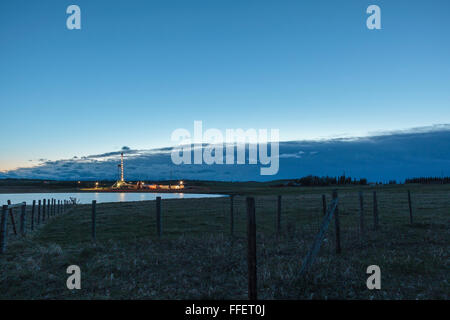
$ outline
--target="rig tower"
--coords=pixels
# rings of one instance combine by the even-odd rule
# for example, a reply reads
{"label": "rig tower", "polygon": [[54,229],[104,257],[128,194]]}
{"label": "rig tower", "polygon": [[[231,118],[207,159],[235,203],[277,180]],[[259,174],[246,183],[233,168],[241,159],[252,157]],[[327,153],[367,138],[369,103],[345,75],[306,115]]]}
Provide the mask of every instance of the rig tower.
{"label": "rig tower", "polygon": [[115,182],[115,184],[110,188],[115,189],[129,189],[133,186],[125,181],[124,176],[124,159],[123,152],[121,152],[121,161],[119,165],[118,166],[120,170],[120,176],[119,180]]}
{"label": "rig tower", "polygon": [[121,162],[120,166],[121,170],[121,177],[120,181],[123,182],[124,182],[124,168],[123,155],[123,151],[121,154]]}

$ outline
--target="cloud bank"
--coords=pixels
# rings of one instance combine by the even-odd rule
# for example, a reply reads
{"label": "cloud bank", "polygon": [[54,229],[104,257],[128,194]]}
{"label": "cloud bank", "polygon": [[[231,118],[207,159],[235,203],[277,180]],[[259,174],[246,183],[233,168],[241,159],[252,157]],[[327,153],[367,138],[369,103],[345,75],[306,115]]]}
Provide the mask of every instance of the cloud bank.
{"label": "cloud bank", "polygon": [[125,176],[127,180],[142,180],[186,179],[235,181],[263,181],[296,178],[311,174],[321,176],[335,176],[343,174],[358,178],[367,178],[371,181],[403,180],[410,177],[450,175],[450,124],[423,128],[417,128],[400,132],[390,132],[362,138],[335,139],[316,141],[293,141],[280,143],[280,170],[276,176],[260,176],[260,165],[214,165],[173,165],[170,155],[171,148],[147,150],[134,150],[126,146],[118,151],[78,158],[54,161],[47,161],[34,167],[18,169],[0,173],[0,178],[18,178],[68,180],[116,180],[118,176],[118,167],[121,151],[125,156]]}

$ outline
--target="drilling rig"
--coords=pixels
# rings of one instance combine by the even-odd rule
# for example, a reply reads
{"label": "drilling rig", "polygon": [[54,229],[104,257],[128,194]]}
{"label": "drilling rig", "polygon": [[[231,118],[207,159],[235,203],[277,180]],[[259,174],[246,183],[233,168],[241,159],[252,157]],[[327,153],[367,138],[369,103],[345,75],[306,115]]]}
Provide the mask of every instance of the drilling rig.
{"label": "drilling rig", "polygon": [[144,182],[140,181],[135,184],[126,182],[124,178],[124,157],[122,151],[121,156],[121,160],[119,165],[118,163],[118,179],[110,189],[117,191],[122,191],[145,190],[177,190],[185,188],[183,181],[180,181],[178,185],[172,185],[146,184]]}
{"label": "drilling rig", "polygon": [[137,187],[133,185],[126,182],[125,183],[124,176],[124,162],[123,151],[121,154],[121,163],[118,165],[120,177],[116,182],[111,188],[114,189],[126,189],[135,188]]}

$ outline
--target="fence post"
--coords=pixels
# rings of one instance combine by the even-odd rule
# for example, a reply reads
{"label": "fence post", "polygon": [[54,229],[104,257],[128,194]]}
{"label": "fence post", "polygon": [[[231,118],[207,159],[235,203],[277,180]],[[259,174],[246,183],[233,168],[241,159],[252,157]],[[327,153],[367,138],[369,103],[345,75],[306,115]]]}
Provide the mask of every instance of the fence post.
{"label": "fence post", "polygon": [[281,212],[282,200],[282,196],[280,195],[278,195],[277,200],[277,236],[280,236],[281,232]]}
{"label": "fence post", "polygon": [[[336,253],[336,254],[340,254],[341,252],[340,230],[339,210],[337,204],[336,206],[334,215],[335,219],[335,233],[336,239],[335,243],[336,249],[335,247]],[[337,190],[334,190],[333,193],[333,200],[335,200],[336,201],[338,197]]]}
{"label": "fence post", "polygon": [[42,218],[42,222],[45,222],[46,210],[46,199],[43,199],[43,209]]}
{"label": "fence post", "polygon": [[413,212],[412,208],[411,195],[410,190],[408,190],[408,202],[409,206],[410,218],[410,224],[413,224]]}
{"label": "fence post", "polygon": [[38,209],[37,222],[38,226],[40,224],[40,220],[41,208],[41,200],[38,200]]}
{"label": "fence post", "polygon": [[378,226],[379,222],[378,217],[378,210],[377,195],[375,190],[373,193],[373,207],[374,225],[374,230],[378,230]]}
{"label": "fence post", "polygon": [[162,229],[161,212],[161,197],[157,197],[156,200],[156,219],[157,233],[158,237],[161,237],[162,233]]}
{"label": "fence post", "polygon": [[327,212],[326,197],[324,193],[322,196],[323,215],[325,216]]}
{"label": "fence post", "polygon": [[234,195],[230,195],[230,233],[232,237],[234,234]]}
{"label": "fence post", "polygon": [[31,229],[33,232],[34,228],[34,220],[35,210],[36,204],[36,200],[33,200],[32,206],[31,217]]}
{"label": "fence post", "polygon": [[21,207],[20,221],[21,223],[20,227],[21,235],[24,236],[25,236],[26,231],[25,226],[25,222],[26,222],[25,218],[26,210],[26,205],[24,202]]}
{"label": "fence post", "polygon": [[[10,218],[12,223],[14,234],[17,235],[17,233],[15,221],[13,213],[13,209],[11,207],[9,210]],[[11,205],[11,200],[8,200],[7,203],[9,205]]]}
{"label": "fence post", "polygon": [[3,205],[1,214],[0,229],[0,253],[4,253],[6,249],[7,233],[7,219],[8,207],[7,205]]}
{"label": "fence post", "polygon": [[331,221],[333,215],[338,204],[337,199],[332,201],[332,203],[328,210],[327,214],[324,218],[317,234],[315,238],[312,246],[305,258],[302,262],[302,265],[300,271],[300,275],[304,275],[306,273],[313,262],[319,251],[325,235]]}
{"label": "fence post", "polygon": [[47,206],[48,204],[47,213],[47,220],[51,219],[50,218],[51,208],[51,204],[50,199],[47,199]]}
{"label": "fence post", "polygon": [[360,220],[359,223],[360,234],[361,238],[363,236],[364,228],[364,209],[363,196],[363,192],[361,191],[360,190],[359,195],[360,208],[359,215]]}
{"label": "fence post", "polygon": [[247,226],[248,248],[248,296],[249,300],[257,300],[257,276],[256,253],[256,229],[255,206],[255,199],[252,197],[247,197]]}

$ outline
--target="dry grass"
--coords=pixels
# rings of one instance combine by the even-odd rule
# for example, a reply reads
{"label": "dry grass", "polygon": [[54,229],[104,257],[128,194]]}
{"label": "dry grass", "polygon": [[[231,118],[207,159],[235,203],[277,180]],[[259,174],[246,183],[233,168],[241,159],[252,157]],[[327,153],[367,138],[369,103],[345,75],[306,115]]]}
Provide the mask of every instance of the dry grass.
{"label": "dry grass", "polygon": [[[90,237],[90,206],[81,205],[66,215],[56,217],[25,238],[10,237],[7,253],[0,258],[1,299],[56,299],[245,299],[247,294],[246,233],[245,196],[235,198],[235,236],[231,238],[229,228],[229,198],[163,200],[163,239],[156,238],[155,205],[154,201],[106,204],[98,204],[97,244],[93,244]],[[334,254],[334,233],[332,227],[310,272],[305,278],[299,275],[300,266],[311,245],[322,218],[321,193],[331,191],[323,188],[303,189],[299,193],[283,190],[283,234],[278,240],[275,235],[276,196],[260,192],[257,196],[257,238],[258,293],[260,299],[448,299],[449,237],[450,194],[448,186],[418,187],[412,188],[414,211],[414,224],[410,226],[406,190],[404,186],[378,188],[380,231],[372,231],[372,204],[371,189],[365,188],[365,214],[366,230],[362,238],[358,229],[358,188],[343,188],[339,189],[342,242],[342,255]],[[80,265],[82,272],[82,290],[69,291],[66,287],[66,267],[72,264]],[[369,291],[366,286],[366,267],[373,264],[379,265],[382,273],[382,291]]]}

